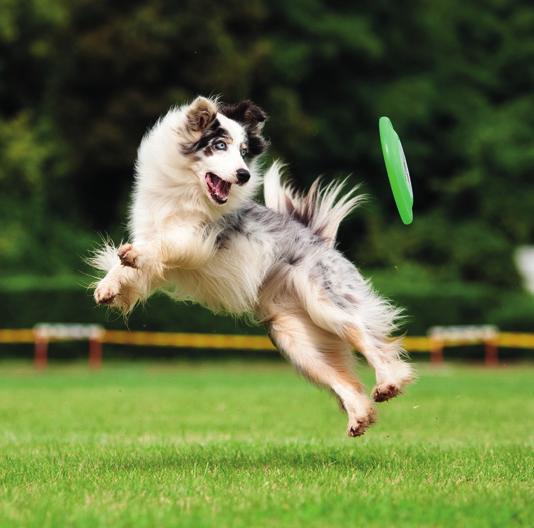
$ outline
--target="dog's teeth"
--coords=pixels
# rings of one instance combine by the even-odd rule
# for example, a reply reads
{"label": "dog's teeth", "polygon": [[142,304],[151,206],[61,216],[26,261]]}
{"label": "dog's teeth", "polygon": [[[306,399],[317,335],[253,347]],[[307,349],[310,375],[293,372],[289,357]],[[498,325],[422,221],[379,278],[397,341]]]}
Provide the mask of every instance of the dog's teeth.
{"label": "dog's teeth", "polygon": [[207,183],[209,188],[209,191],[214,199],[219,202],[222,203],[226,202],[231,188],[231,183],[228,182],[220,178],[214,173],[207,173],[206,178]]}

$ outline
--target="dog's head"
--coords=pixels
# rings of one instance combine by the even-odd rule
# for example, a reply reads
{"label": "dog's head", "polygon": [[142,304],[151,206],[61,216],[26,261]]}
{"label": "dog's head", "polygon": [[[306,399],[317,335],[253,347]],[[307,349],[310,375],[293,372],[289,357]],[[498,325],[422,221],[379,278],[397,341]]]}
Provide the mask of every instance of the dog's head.
{"label": "dog's head", "polygon": [[257,105],[247,100],[234,105],[221,104],[203,97],[199,97],[184,109],[184,119],[179,136],[181,153],[188,159],[191,170],[200,181],[206,197],[211,204],[218,206],[235,205],[252,195],[258,184],[251,162],[266,149],[267,143],[261,134],[263,125],[267,117],[266,113]]}

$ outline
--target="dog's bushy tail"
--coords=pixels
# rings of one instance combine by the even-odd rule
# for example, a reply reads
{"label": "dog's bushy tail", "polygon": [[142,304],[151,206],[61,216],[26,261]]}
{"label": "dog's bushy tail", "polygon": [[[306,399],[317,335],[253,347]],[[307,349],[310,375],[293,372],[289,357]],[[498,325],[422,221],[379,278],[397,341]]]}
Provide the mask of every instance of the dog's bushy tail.
{"label": "dog's bushy tail", "polygon": [[265,203],[267,207],[284,215],[292,217],[308,227],[330,246],[334,246],[340,223],[365,199],[365,195],[357,194],[358,185],[343,195],[342,192],[347,180],[335,181],[323,186],[319,177],[315,180],[307,193],[298,193],[291,184],[282,182],[282,176],[283,166],[279,161],[275,161],[267,171],[264,177],[264,193]]}

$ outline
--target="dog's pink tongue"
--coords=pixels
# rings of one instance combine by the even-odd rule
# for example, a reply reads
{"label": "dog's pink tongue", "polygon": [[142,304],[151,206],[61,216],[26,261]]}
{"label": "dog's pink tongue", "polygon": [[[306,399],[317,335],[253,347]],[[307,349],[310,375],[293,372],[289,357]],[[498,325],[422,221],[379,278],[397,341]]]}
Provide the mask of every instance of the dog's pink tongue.
{"label": "dog's pink tongue", "polygon": [[231,184],[221,179],[219,179],[216,183],[216,190],[219,195],[223,197],[227,196],[229,192]]}

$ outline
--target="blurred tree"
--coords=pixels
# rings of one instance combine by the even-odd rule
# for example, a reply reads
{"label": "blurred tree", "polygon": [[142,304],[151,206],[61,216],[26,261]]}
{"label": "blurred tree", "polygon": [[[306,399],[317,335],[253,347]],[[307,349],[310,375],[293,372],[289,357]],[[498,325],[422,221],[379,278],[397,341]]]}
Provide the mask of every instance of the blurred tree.
{"label": "blurred tree", "polygon": [[[58,260],[71,268],[94,230],[118,232],[124,219],[137,144],[147,127],[172,104],[180,104],[198,93],[223,95],[225,99],[255,98],[272,116],[267,128],[274,152],[290,164],[292,176],[303,186],[321,172],[328,178],[353,172],[375,199],[346,224],[341,231],[341,247],[365,267],[425,267],[435,278],[485,282],[510,288],[519,284],[512,257],[515,246],[533,241],[534,223],[530,210],[534,201],[531,173],[534,162],[534,97],[531,89],[534,79],[534,7],[525,0],[473,2],[416,0],[409,6],[383,0],[350,3],[332,0],[253,0],[249,2],[201,0],[170,1],[6,0],[0,1],[0,151],[1,221],[9,227],[0,236],[0,264],[13,269],[56,269]],[[403,139],[415,186],[415,224],[408,229],[400,224],[391,198],[377,138],[377,117],[389,114]],[[47,240],[48,257],[38,261],[29,254],[38,240]],[[28,230],[28,222],[41,228]]]}

